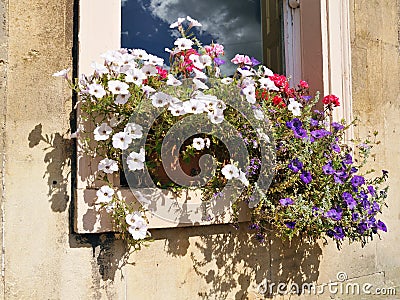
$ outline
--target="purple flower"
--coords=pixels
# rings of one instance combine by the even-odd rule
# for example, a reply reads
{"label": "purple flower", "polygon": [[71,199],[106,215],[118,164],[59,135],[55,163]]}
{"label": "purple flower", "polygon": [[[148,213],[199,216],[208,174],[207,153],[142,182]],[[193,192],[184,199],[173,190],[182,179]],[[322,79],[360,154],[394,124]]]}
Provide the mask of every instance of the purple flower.
{"label": "purple flower", "polygon": [[355,212],[353,213],[352,214],[352,221],[357,221],[359,218],[359,213]]}
{"label": "purple flower", "polygon": [[252,66],[254,67],[255,66],[259,65],[260,63],[258,60],[253,57],[251,57]]}
{"label": "purple flower", "polygon": [[351,183],[354,188],[355,188],[364,184],[365,182],[365,181],[364,177],[356,175],[351,179]]}
{"label": "purple flower", "polygon": [[368,228],[367,224],[363,222],[359,223],[357,227],[358,227],[357,230],[360,234],[363,234]]}
{"label": "purple flower", "polygon": [[253,229],[258,230],[260,228],[259,225],[254,223],[254,224],[249,225],[249,229]]}
{"label": "purple flower", "polygon": [[300,160],[296,158],[297,159],[294,159],[289,163],[288,168],[292,170],[292,171],[296,173],[302,169],[303,168],[303,164]]}
{"label": "purple flower", "polygon": [[216,57],[215,59],[214,57],[214,63],[218,66],[223,65],[221,64],[225,64],[225,60],[224,60],[220,58]]}
{"label": "purple flower", "polygon": [[307,132],[306,130],[302,128],[297,128],[299,129],[293,130],[294,134],[295,137],[298,138],[306,138],[307,136]]}
{"label": "purple flower", "polygon": [[377,224],[376,224],[378,229],[382,231],[387,232],[387,228],[385,224],[386,223],[381,222],[383,221],[378,220]]}
{"label": "purple flower", "polygon": [[282,198],[284,199],[280,199],[279,201],[282,206],[286,206],[291,205],[295,202],[290,198]]}
{"label": "purple flower", "polygon": [[329,210],[325,213],[325,217],[330,218],[333,220],[337,221],[341,220],[342,216],[342,209],[339,207],[335,208],[337,209],[333,208]]}
{"label": "purple flower", "polygon": [[318,126],[319,122],[319,121],[312,118],[310,120],[310,124],[313,128],[314,127]]}
{"label": "purple flower", "polygon": [[369,185],[368,187],[367,185],[367,188],[369,192],[372,196],[375,196],[376,194],[375,190],[373,186]]}
{"label": "purple flower", "polygon": [[380,206],[375,200],[372,204],[372,211],[373,213],[376,212],[380,211]]}
{"label": "purple flower", "polygon": [[332,143],[331,146],[332,150],[338,153],[340,153],[341,149],[340,146],[334,143]]}
{"label": "purple flower", "polygon": [[296,222],[294,221],[287,221],[289,222],[285,222],[285,224],[288,228],[293,229],[295,228]]}
{"label": "purple flower", "polygon": [[300,176],[301,180],[306,184],[308,184],[312,181],[312,177],[310,172],[308,171],[302,171],[302,174]]}
{"label": "purple flower", "polygon": [[327,164],[322,167],[323,172],[328,175],[334,174],[335,172],[335,171],[332,166],[332,162],[330,160]]}
{"label": "purple flower", "polygon": [[309,96],[305,95],[300,97],[303,98],[307,103],[311,98],[312,100],[312,96],[307,95]]}
{"label": "purple flower", "polygon": [[341,169],[341,170],[336,171],[334,175],[335,184],[336,183],[343,184],[346,179],[348,178],[348,174],[344,171],[346,170]]}
{"label": "purple flower", "polygon": [[353,163],[352,157],[351,154],[346,154],[345,159],[343,161],[344,164],[348,164],[349,165]]}
{"label": "purple flower", "polygon": [[259,243],[264,243],[265,241],[265,236],[261,233],[257,233],[255,237],[257,241],[261,242]]}
{"label": "purple flower", "polygon": [[313,137],[317,139],[322,138],[331,134],[331,132],[324,129],[319,129],[317,130],[311,131],[310,133]]}
{"label": "purple flower", "polygon": [[353,174],[357,172],[359,170],[355,167],[352,167],[350,170],[350,174]]}
{"label": "purple flower", "polygon": [[352,195],[348,192],[344,192],[342,195],[342,197],[346,203],[349,209],[353,209],[357,206],[357,202],[354,199]]}
{"label": "purple flower", "polygon": [[342,130],[340,129],[344,129],[344,126],[341,124],[336,122],[332,122],[334,123],[331,123],[331,127],[335,129],[337,131]]}
{"label": "purple flower", "polygon": [[335,230],[333,236],[334,238],[338,240],[342,240],[344,237],[345,236],[342,227],[338,226],[335,226],[334,228]]}
{"label": "purple flower", "polygon": [[300,119],[296,118],[295,118],[290,121],[288,121],[286,122],[286,126],[290,129],[295,130],[299,128],[302,128],[302,123]]}

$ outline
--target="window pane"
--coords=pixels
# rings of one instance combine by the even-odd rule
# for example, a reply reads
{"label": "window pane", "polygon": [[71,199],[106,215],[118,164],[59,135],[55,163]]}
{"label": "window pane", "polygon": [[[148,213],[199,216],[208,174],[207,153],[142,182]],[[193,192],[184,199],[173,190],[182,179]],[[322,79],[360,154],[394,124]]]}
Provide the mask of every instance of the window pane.
{"label": "window pane", "polygon": [[[202,23],[202,27],[196,33],[203,45],[213,42],[224,44],[226,52],[225,58],[227,62],[222,71],[226,74],[232,74],[235,68],[229,61],[237,53],[247,54],[267,63],[263,57],[264,50],[264,58],[271,58],[276,59],[276,54],[267,54],[269,45],[263,49],[262,40],[263,35],[261,30],[262,24],[262,15],[268,17],[263,11],[261,7],[276,9],[280,6],[267,5],[263,2],[270,0],[151,0],[122,0],[122,27],[121,46],[127,48],[143,48],[148,52],[164,58],[167,63],[169,56],[164,50],[165,47],[172,48],[177,31],[169,29],[169,25],[180,17],[184,17],[188,15]],[[263,36],[271,38],[271,30],[278,30],[276,40],[281,41],[280,26],[274,26]],[[279,16],[279,12],[273,12],[273,16]],[[282,51],[274,46],[273,51]]]}

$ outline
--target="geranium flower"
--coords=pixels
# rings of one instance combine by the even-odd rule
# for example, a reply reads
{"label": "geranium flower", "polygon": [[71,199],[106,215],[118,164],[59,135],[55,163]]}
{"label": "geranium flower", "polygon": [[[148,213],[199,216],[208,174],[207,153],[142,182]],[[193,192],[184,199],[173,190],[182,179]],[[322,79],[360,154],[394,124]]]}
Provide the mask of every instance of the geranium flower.
{"label": "geranium flower", "polygon": [[100,99],[106,95],[106,92],[102,85],[95,83],[88,85],[88,93],[99,99]]}
{"label": "geranium flower", "polygon": [[112,128],[106,123],[102,123],[102,124],[94,129],[94,138],[96,141],[107,140],[109,137],[112,131]]}
{"label": "geranium flower", "polygon": [[185,50],[191,49],[192,45],[193,45],[193,41],[190,40],[185,38],[178,38],[174,43],[174,45],[178,47],[178,49],[182,51]]}
{"label": "geranium flower", "polygon": [[113,174],[111,173],[116,172],[119,170],[117,161],[110,159],[106,158],[102,160],[101,160],[98,165],[98,170],[108,174]]}
{"label": "geranium flower", "polygon": [[132,138],[128,133],[124,132],[121,132],[114,134],[112,138],[113,143],[112,143],[114,148],[119,149],[125,150],[130,146],[128,145],[132,142]]}
{"label": "geranium flower", "polygon": [[239,176],[239,169],[235,166],[231,164],[228,164],[224,166],[221,171],[225,178],[229,180],[233,179],[234,178],[238,178]]}
{"label": "geranium flower", "polygon": [[96,195],[100,203],[108,203],[112,200],[114,193],[115,193],[113,189],[106,185],[103,185],[96,193]]}
{"label": "geranium flower", "polygon": [[145,152],[144,148],[141,148],[139,152],[140,153],[135,152],[131,152],[127,158],[128,169],[132,171],[138,170],[142,170],[144,168],[145,156]]}
{"label": "geranium flower", "polygon": [[333,95],[328,95],[323,98],[322,102],[327,105],[332,104],[336,107],[340,105],[339,98],[337,96]]}
{"label": "geranium flower", "polygon": [[203,138],[194,138],[193,141],[192,146],[197,150],[203,150],[205,146],[205,142]]}

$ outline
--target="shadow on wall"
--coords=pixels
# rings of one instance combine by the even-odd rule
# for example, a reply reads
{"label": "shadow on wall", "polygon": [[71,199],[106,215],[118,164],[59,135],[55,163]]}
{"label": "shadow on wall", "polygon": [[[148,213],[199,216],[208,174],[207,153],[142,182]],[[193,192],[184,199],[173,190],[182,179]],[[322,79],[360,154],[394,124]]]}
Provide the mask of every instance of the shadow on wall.
{"label": "shadow on wall", "polygon": [[[203,299],[224,299],[232,297],[232,291],[236,290],[235,299],[246,299],[251,294],[266,297],[272,297],[277,291],[277,286],[280,282],[288,287],[298,286],[300,294],[303,283],[307,285],[317,281],[319,274],[319,265],[322,249],[317,245],[311,245],[299,238],[295,239],[290,242],[282,242],[280,238],[271,237],[262,244],[255,239],[248,228],[249,223],[241,223],[238,229],[230,225],[221,225],[185,228],[186,229],[167,229],[152,231],[154,239],[166,239],[165,245],[166,251],[173,256],[183,256],[190,255],[196,274],[203,279],[205,284],[213,288],[198,292],[198,298]],[[199,238],[195,245],[190,246],[190,236],[198,236]]]}
{"label": "shadow on wall", "polygon": [[44,145],[43,151],[47,152],[43,161],[47,164],[47,168],[43,178],[47,177],[48,183],[48,191],[49,201],[51,204],[51,209],[55,212],[63,212],[67,209],[69,200],[68,191],[69,186],[67,177],[68,178],[70,174],[72,147],[72,143],[70,139],[66,139],[59,133],[55,133],[50,135],[42,133],[42,125],[38,123],[28,136],[29,146],[31,148],[36,147],[42,142]]}

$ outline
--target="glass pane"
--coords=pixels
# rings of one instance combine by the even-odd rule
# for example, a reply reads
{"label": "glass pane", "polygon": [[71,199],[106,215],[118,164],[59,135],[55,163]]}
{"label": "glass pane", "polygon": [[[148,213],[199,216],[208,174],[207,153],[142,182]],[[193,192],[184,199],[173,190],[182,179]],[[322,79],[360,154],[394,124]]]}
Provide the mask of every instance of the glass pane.
{"label": "glass pane", "polygon": [[[214,42],[224,44],[226,52],[225,57],[227,61],[222,72],[226,74],[232,74],[235,68],[229,61],[236,53],[247,54],[263,62],[262,27],[262,7],[267,7],[263,2],[268,0],[154,0],[122,0],[122,28],[121,45],[125,48],[143,48],[148,52],[164,58],[168,62],[169,55],[164,51],[165,47],[172,48],[177,32],[169,28],[169,24],[176,21],[178,17],[184,17],[188,15],[202,23],[202,27],[196,33],[200,40],[205,45]],[[281,30],[276,25],[273,30]],[[264,37],[270,37],[270,34],[264,34]],[[274,55],[266,55],[270,57],[276,59]],[[279,41],[281,34],[277,32]],[[274,15],[280,14],[275,11]],[[264,52],[268,49],[264,47]]]}

